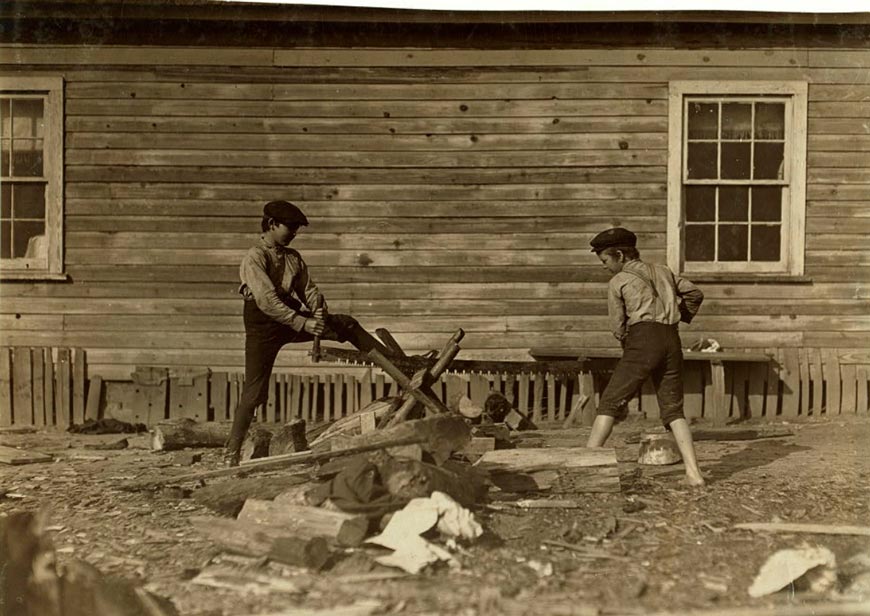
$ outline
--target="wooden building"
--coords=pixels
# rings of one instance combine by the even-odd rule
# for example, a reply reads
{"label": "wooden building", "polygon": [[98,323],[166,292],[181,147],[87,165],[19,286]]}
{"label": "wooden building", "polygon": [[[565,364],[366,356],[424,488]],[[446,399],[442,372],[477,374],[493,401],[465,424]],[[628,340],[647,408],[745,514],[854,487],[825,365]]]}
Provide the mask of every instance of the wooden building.
{"label": "wooden building", "polygon": [[[14,0],[0,5],[0,138],[2,145],[0,276],[3,393],[7,407],[29,378],[35,391],[65,369],[78,388],[78,411],[95,376],[120,388],[145,368],[189,376],[240,372],[244,339],[238,283],[238,261],[257,238],[263,202],[280,197],[299,203],[313,222],[295,241],[335,312],[351,312],[368,328],[387,327],[409,352],[438,348],[458,326],[466,330],[462,358],[527,359],[529,347],[569,347],[594,353],[618,348],[606,326],[606,274],[587,246],[591,236],[616,224],[637,231],[643,258],[665,262],[702,286],[707,299],[695,323],[683,329],[685,346],[709,336],[729,350],[772,353],[778,386],[762,373],[768,416],[796,406],[796,413],[867,412],[870,329],[870,48],[870,15],[687,13],[466,13],[237,4],[194,0],[76,1]],[[344,368],[311,365],[306,348],[286,348],[277,359],[278,384],[288,375],[339,375]],[[30,396],[34,422],[55,422],[47,386]],[[29,423],[30,411],[6,409],[0,422]],[[68,366],[67,348],[88,361]],[[769,402],[772,388],[794,401]],[[109,386],[93,408],[113,402]],[[191,395],[211,401],[210,385]]]}

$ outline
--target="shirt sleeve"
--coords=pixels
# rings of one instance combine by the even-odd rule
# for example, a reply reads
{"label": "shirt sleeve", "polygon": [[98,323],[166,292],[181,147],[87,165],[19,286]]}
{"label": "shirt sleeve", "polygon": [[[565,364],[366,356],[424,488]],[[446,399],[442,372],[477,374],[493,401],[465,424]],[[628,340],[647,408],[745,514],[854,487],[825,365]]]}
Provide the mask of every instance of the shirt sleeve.
{"label": "shirt sleeve", "polygon": [[608,288],[608,312],[611,330],[615,338],[621,341],[626,337],[627,333],[626,327],[627,317],[624,301],[621,291],[621,287],[614,277],[610,282]]}
{"label": "shirt sleeve", "polygon": [[[320,293],[318,288],[311,279],[307,266],[301,256],[295,255],[297,262],[297,266],[298,270],[294,278],[294,293],[300,298],[304,298],[304,301],[308,308],[313,311],[316,305],[317,297]],[[323,307],[326,311],[326,302],[324,298]]]}
{"label": "shirt sleeve", "polygon": [[265,254],[256,250],[251,250],[242,261],[241,270],[241,276],[251,293],[259,309],[265,314],[277,322],[288,325],[297,331],[303,331],[306,319],[295,310],[290,307],[279,298],[274,284],[268,274]]}
{"label": "shirt sleeve", "polygon": [[690,316],[690,320],[697,314],[704,299],[704,294],[695,284],[688,280],[679,276],[674,275],[676,289],[678,297],[682,300],[686,310]]}

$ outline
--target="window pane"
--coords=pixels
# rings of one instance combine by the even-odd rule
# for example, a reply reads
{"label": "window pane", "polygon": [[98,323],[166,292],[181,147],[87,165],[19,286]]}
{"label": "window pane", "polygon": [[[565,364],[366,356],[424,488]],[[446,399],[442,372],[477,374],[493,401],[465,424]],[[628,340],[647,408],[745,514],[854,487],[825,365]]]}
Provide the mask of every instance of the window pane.
{"label": "window pane", "polygon": [[749,209],[749,188],[745,186],[721,186],[719,189],[719,221],[748,221]]}
{"label": "window pane", "polygon": [[758,103],[756,106],[755,129],[755,139],[784,139],[785,131],[784,121],[785,111],[785,105],[782,103]]}
{"label": "window pane", "polygon": [[752,107],[750,103],[726,103],[722,105],[722,139],[732,139],[747,140],[751,139],[752,131]]}
{"label": "window pane", "polygon": [[12,189],[11,185],[7,183],[0,183],[0,217],[7,219],[11,217],[11,213],[12,198],[11,200]]}
{"label": "window pane", "polygon": [[784,143],[771,143],[763,142],[755,144],[754,171],[754,178],[759,179],[783,179]]}
{"label": "window pane", "polygon": [[0,258],[6,259],[11,258],[11,222],[4,220],[0,222]]}
{"label": "window pane", "polygon": [[693,102],[688,104],[688,139],[718,139],[718,103],[705,103]]}
{"label": "window pane", "polygon": [[43,174],[43,140],[14,140],[12,167],[12,175],[15,177],[41,177]]}
{"label": "window pane", "polygon": [[687,261],[714,261],[715,240],[714,233],[715,227],[712,225],[688,225],[685,229],[686,252],[685,257]]}
{"label": "window pane", "polygon": [[721,163],[722,167],[721,175],[722,179],[750,179],[750,143],[722,143],[722,159]]}
{"label": "window pane", "polygon": [[10,169],[9,165],[10,161],[10,147],[11,141],[7,139],[2,139],[0,142],[0,150],[2,150],[2,156],[0,156],[0,177],[10,177]]}
{"label": "window pane", "polygon": [[40,183],[29,183],[25,184],[19,184],[14,186],[14,215],[16,219],[29,218],[44,219],[45,215],[45,185]]}
{"label": "window pane", "polygon": [[13,222],[13,258],[21,258],[26,256],[29,242],[34,237],[34,246],[43,245],[42,250],[31,250],[30,257],[34,258],[44,256],[44,242],[39,242],[38,236],[44,235],[45,229],[44,222],[36,222],[29,221],[25,222]]}
{"label": "window pane", "polygon": [[716,188],[712,186],[686,186],[686,221],[715,221],[715,194]]}
{"label": "window pane", "polygon": [[718,228],[718,261],[748,261],[748,225],[720,225]]}
{"label": "window pane", "polygon": [[752,220],[755,222],[762,221],[781,222],[782,199],[781,194],[783,189],[778,186],[757,186],[752,188]]}
{"label": "window pane", "polygon": [[10,126],[10,99],[0,99],[0,136],[4,137],[8,137],[11,135]]}
{"label": "window pane", "polygon": [[779,225],[752,225],[751,256],[751,261],[780,261],[781,230]]}
{"label": "window pane", "polygon": [[689,143],[687,147],[687,155],[688,177],[692,179],[717,179],[717,143]]}
{"label": "window pane", "polygon": [[39,99],[14,99],[12,102],[13,138],[21,137],[44,138],[43,100]]}

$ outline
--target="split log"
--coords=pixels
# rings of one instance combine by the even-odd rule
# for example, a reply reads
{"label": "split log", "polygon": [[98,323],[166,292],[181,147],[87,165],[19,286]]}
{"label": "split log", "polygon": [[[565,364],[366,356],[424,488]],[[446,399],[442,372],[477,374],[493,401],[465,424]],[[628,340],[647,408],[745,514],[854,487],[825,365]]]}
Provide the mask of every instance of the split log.
{"label": "split log", "polygon": [[492,483],[507,492],[546,491],[553,493],[620,492],[619,476],[615,451],[608,448],[525,448],[509,450],[499,450],[485,453],[474,466],[488,472]]}
{"label": "split log", "polygon": [[240,451],[240,460],[249,460],[268,457],[270,449],[270,443],[273,437],[272,430],[260,425],[254,424],[248,431],[242,444]]}
{"label": "split log", "polygon": [[151,448],[155,451],[165,451],[178,450],[190,447],[223,447],[227,440],[232,425],[228,422],[206,422],[200,423],[188,418],[157,423],[153,430]]}
{"label": "split log", "polygon": [[514,448],[515,446],[510,436],[510,430],[504,423],[496,423],[494,424],[481,424],[472,428],[472,437],[492,437],[495,441],[495,449],[505,449]]}
{"label": "split log", "polygon": [[526,430],[535,430],[537,427],[528,416],[515,409],[511,409],[505,417],[504,422],[510,429],[515,431]]}
{"label": "split log", "polygon": [[272,499],[294,487],[308,484],[309,476],[306,472],[296,474],[284,474],[266,477],[244,478],[214,483],[194,491],[192,497],[198,503],[222,515],[235,517],[242,508],[246,500],[251,498]]}
{"label": "split log", "polygon": [[449,462],[442,466],[437,466],[413,460],[404,460],[381,454],[371,460],[377,467],[383,482],[390,494],[408,500],[431,495],[433,491],[444,492],[461,504],[467,506],[474,504],[484,497],[487,490],[484,476],[468,466]]}
{"label": "split log", "polygon": [[494,451],[496,448],[496,442],[494,437],[475,437],[477,436],[471,438],[470,442],[462,449],[458,453],[462,454],[474,462],[481,456],[490,451]]}
{"label": "split log", "polygon": [[251,524],[247,521],[197,516],[190,519],[196,530],[227,551],[253,557],[264,557],[290,565],[319,569],[326,563],[330,554],[326,539],[321,536],[300,536],[295,530],[267,524]]}
{"label": "split log", "polygon": [[362,516],[312,507],[300,506],[255,499],[249,499],[243,507],[237,519],[248,524],[273,526],[290,532],[291,536],[309,537],[325,537],[345,546],[356,546],[361,544],[368,532],[369,519]]}
{"label": "split log", "polygon": [[[436,463],[443,463],[454,452],[463,448],[471,440],[471,430],[462,417],[451,415],[436,415],[422,419],[409,420],[387,428],[352,437],[340,444],[342,449],[382,444],[403,439],[418,439],[424,451],[432,456]],[[331,447],[330,440],[320,442],[320,447]]]}
{"label": "split log", "polygon": [[297,418],[282,426],[272,435],[266,455],[272,456],[305,451],[309,449],[306,437],[306,423],[304,419]]}

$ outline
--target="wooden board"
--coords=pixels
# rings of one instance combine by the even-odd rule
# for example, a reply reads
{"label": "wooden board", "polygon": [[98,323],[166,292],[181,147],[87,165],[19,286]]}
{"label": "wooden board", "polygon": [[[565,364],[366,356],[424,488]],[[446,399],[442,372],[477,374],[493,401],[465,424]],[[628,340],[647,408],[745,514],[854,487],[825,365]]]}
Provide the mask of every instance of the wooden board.
{"label": "wooden board", "polygon": [[87,362],[85,349],[80,348],[75,348],[73,355],[73,384],[72,397],[73,423],[78,424],[83,424],[85,417],[85,403],[87,376]]}
{"label": "wooden board", "polygon": [[56,403],[55,413],[57,426],[61,429],[65,429],[69,427],[72,419],[72,368],[71,363],[72,359],[70,350],[66,348],[60,348],[58,351],[58,365],[56,373]]}
{"label": "wooden board", "polygon": [[774,359],[767,364],[767,372],[765,380],[765,406],[764,415],[769,421],[777,416],[780,398],[779,394],[780,376],[780,363],[775,349],[769,348],[766,350]]}
{"label": "wooden board", "polygon": [[615,450],[602,448],[554,447],[544,449],[526,448],[499,450],[487,452],[475,463],[475,467],[488,472],[493,483],[505,491],[549,491],[555,493],[590,492],[619,492],[619,479]]}
{"label": "wooden board", "polygon": [[11,465],[20,465],[39,462],[49,462],[53,460],[52,456],[45,454],[12,448],[13,447],[0,446],[0,463]]}
{"label": "wooden board", "polygon": [[31,348],[17,347],[12,349],[13,407],[14,425],[33,425],[32,367],[31,360]]}
{"label": "wooden board", "polygon": [[820,416],[825,406],[824,391],[823,364],[820,350],[817,348],[807,349],[808,360],[810,363],[810,375],[812,383],[812,400],[811,405],[814,415]]}
{"label": "wooden board", "polygon": [[836,349],[829,348],[820,349],[823,361],[823,372],[826,388],[826,415],[839,415],[841,411],[841,379],[839,359]]}
{"label": "wooden board", "polygon": [[46,424],[44,393],[44,354],[41,348],[31,349],[32,375],[32,389],[34,426],[43,428]]}
{"label": "wooden board", "polygon": [[85,420],[97,421],[100,415],[101,403],[103,392],[103,379],[99,376],[94,376],[90,379],[88,387],[85,414]]}
{"label": "wooden board", "polygon": [[799,412],[800,396],[800,370],[798,349],[794,348],[788,348],[783,350],[785,371],[783,377],[784,386],[782,396],[782,415],[786,418],[790,418],[797,417]]}
{"label": "wooden board", "polygon": [[[55,376],[53,355],[51,347],[43,349],[44,389],[44,398],[46,424],[53,426],[56,424],[55,412],[56,414],[55,385]],[[0,407],[2,407],[2,400],[0,400]],[[2,366],[0,366],[0,372],[2,372]],[[2,410],[0,410],[0,416],[2,416]]]}
{"label": "wooden board", "polygon": [[228,407],[228,375],[224,372],[215,372],[210,375],[209,383],[210,390],[209,395],[210,406],[212,410],[209,418],[215,421],[225,421],[229,419],[231,411]]}
{"label": "wooden board", "polygon": [[865,415],[870,411],[870,401],[868,401],[868,386],[870,386],[870,366],[859,365],[857,368],[857,389],[856,410],[858,414]]}
{"label": "wooden board", "polygon": [[12,367],[11,349],[4,347],[0,347],[0,427],[8,427],[13,425],[13,418]]}

